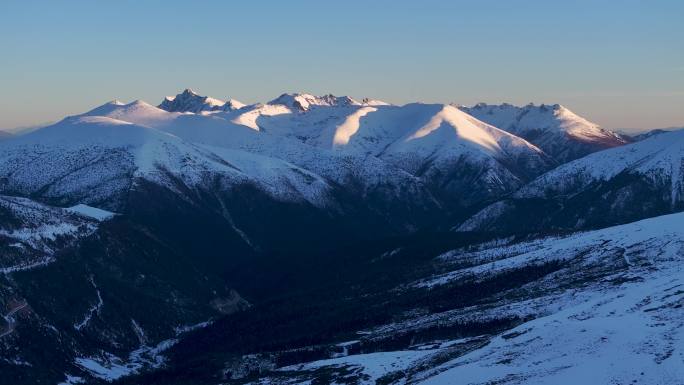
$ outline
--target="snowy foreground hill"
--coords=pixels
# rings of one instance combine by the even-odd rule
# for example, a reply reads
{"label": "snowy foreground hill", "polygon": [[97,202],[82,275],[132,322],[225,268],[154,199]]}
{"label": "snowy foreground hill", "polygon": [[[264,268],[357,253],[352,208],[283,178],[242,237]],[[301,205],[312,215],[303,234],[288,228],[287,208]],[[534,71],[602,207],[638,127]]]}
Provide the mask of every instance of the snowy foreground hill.
{"label": "snowy foreground hill", "polygon": [[474,106],[414,103],[398,106],[376,100],[327,95],[283,94],[265,103],[246,105],[234,99],[221,100],[186,90],[155,105],[141,101],[108,103],[40,129],[1,138],[0,152],[0,384],[46,384],[436,384],[684,384],[684,341],[681,334],[684,243],[684,132],[653,133],[633,140],[603,129],[561,106]]}
{"label": "snowy foreground hill", "polygon": [[292,383],[292,376],[302,382],[328,369],[343,382],[355,377],[359,383],[484,384],[575,384],[582,383],[605,384],[684,384],[684,236],[684,214],[673,214],[621,226],[562,237],[555,237],[514,244],[485,244],[472,251],[453,250],[436,257],[448,272],[412,283],[421,286],[438,286],[466,280],[483,281],[516,269],[554,262],[560,266],[556,271],[518,288],[496,294],[468,308],[421,316],[359,332],[359,340],[344,342],[338,346],[351,346],[389,334],[397,334],[461,321],[486,320],[514,317],[525,320],[515,327],[495,334],[420,342],[401,350],[352,355],[282,367],[271,377],[257,383]]}

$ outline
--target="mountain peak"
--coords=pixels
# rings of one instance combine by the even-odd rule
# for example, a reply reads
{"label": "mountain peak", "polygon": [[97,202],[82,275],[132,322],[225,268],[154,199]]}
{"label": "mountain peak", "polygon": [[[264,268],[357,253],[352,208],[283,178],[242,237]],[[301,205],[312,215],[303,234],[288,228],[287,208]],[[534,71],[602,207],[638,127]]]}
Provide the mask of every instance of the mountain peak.
{"label": "mountain peak", "polygon": [[175,96],[167,96],[158,107],[169,112],[189,112],[198,113],[204,111],[209,111],[220,110],[226,103],[225,101],[205,96],[198,95],[196,92],[191,89],[187,88],[185,90]]}
{"label": "mountain peak", "polygon": [[343,106],[360,105],[362,104],[348,96],[336,96],[332,94],[329,94],[321,96],[316,96],[306,93],[283,93],[283,94],[269,102],[268,104],[273,104],[284,105],[299,111],[302,112],[309,110],[311,106]]}
{"label": "mountain peak", "polygon": [[87,116],[105,116],[122,107],[135,105],[136,104],[146,103],[140,100],[137,100],[131,103],[126,104],[118,100],[113,100],[96,107],[89,111],[83,114]]}
{"label": "mountain peak", "polygon": [[234,99],[230,99],[226,101],[206,96],[202,96],[187,87],[184,91],[174,96],[167,96],[158,107],[169,112],[187,112],[198,113],[208,111],[232,111],[237,110],[245,106],[245,104]]}

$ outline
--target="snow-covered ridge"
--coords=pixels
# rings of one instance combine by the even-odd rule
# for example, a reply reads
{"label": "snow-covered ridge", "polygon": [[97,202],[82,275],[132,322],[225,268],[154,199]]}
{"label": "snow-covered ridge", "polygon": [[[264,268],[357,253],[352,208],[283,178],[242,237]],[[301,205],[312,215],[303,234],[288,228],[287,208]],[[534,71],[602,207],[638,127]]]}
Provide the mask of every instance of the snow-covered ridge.
{"label": "snow-covered ridge", "polygon": [[538,225],[528,224],[529,231],[540,231],[552,228],[580,229],[587,223],[620,223],[665,213],[680,211],[684,200],[684,130],[660,133],[630,144],[597,152],[562,165],[536,178],[522,187],[507,199],[491,204],[457,227],[458,231],[491,230],[513,231],[510,225],[516,216],[522,214],[529,209],[526,202],[538,199],[553,208],[537,221]]}
{"label": "snow-covered ridge", "polygon": [[627,143],[625,137],[617,133],[604,129],[558,104],[550,105],[542,104],[538,106],[531,104],[521,107],[508,104],[492,105],[481,103],[471,107],[460,106],[459,108],[481,120],[531,141],[562,163],[602,149],[623,145]]}
{"label": "snow-covered ridge", "polygon": [[513,181],[520,176],[519,171],[507,170],[500,164],[524,164],[523,168],[542,170],[549,166],[549,162],[541,150],[524,140],[480,121],[449,105],[412,103],[403,106],[377,105],[373,106],[349,104],[306,109],[305,113],[296,113],[296,109],[272,110],[276,106],[287,108],[286,104],[270,104],[240,113],[232,121],[275,136],[294,139],[325,150],[331,150],[347,156],[364,157],[373,156],[413,174],[421,170],[425,176],[439,168],[450,167],[459,160],[478,164],[486,169],[494,168],[495,179]]}
{"label": "snow-covered ridge", "polygon": [[[206,175],[219,175],[229,184],[255,183],[279,200],[309,200],[320,204],[327,188],[325,183],[290,164],[242,151],[232,151],[229,160],[161,129],[172,131],[184,127],[191,129],[230,129],[231,124],[225,120],[203,115],[170,113],[139,101],[124,105],[107,104],[83,115],[68,118],[59,123],[3,143],[3,151],[0,157],[0,175],[7,175],[4,188],[14,191],[32,192],[40,191],[47,197],[62,197],[70,202],[75,198],[84,203],[97,205],[105,201],[103,208],[116,209],[117,204],[112,200],[129,189],[136,177],[173,187],[167,173],[175,174],[190,185],[202,184]],[[95,113],[106,116],[91,116]]]}
{"label": "snow-covered ridge", "polygon": [[671,187],[671,198],[674,203],[682,197],[684,173],[684,131],[674,131],[659,134],[629,145],[592,154],[586,157],[566,164],[536,179],[516,193],[516,197],[522,198],[566,193],[570,189],[579,189],[597,180],[608,180],[623,172],[640,174],[656,180],[670,180]]}

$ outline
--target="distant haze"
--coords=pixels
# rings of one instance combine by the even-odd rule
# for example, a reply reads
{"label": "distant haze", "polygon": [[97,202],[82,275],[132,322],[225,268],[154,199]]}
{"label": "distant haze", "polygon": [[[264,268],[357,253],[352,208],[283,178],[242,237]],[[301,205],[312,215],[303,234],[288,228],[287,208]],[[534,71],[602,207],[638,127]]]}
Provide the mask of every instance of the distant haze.
{"label": "distant haze", "polygon": [[244,2],[212,1],[118,1],[114,2],[5,0],[0,5],[0,129],[33,126],[81,112],[115,98],[128,102],[140,98],[156,105],[165,97],[190,87],[202,94],[226,99],[230,96],[247,103],[269,100],[284,92],[348,95],[358,98],[368,97],[400,104],[413,101],[471,104],[479,102],[520,104],[535,103],[559,103],[608,129],[684,126],[684,0],[635,1],[466,1],[444,0],[403,1],[397,0],[323,2],[311,0]]}

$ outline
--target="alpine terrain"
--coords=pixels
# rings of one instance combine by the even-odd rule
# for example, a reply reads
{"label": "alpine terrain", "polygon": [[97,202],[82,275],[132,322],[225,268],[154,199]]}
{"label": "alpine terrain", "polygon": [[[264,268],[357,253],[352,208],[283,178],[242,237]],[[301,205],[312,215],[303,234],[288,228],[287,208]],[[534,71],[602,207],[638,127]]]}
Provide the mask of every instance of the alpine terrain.
{"label": "alpine terrain", "polygon": [[207,97],[187,89],[158,103],[113,101],[40,128],[0,138],[0,382],[15,384],[501,384],[684,384],[684,213],[684,131],[659,131],[631,138],[602,128],[559,105],[473,105],[413,103],[401,105],[344,96],[286,93],[263,103],[250,104]]}

